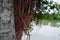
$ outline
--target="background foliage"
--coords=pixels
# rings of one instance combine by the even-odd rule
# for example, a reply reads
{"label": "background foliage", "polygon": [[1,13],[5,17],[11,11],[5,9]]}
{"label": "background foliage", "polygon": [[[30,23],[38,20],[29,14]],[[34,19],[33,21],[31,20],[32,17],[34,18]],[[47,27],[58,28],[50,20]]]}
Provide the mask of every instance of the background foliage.
{"label": "background foliage", "polygon": [[[38,24],[43,25],[48,25],[50,23],[51,26],[55,27],[59,27],[60,25],[59,26],[60,18],[60,4],[57,3],[57,2],[45,0],[37,0],[35,1],[36,5],[34,9],[35,11],[33,18],[32,19],[32,23],[34,20],[34,22],[37,26]],[[30,25],[30,27],[31,27],[31,26]]]}

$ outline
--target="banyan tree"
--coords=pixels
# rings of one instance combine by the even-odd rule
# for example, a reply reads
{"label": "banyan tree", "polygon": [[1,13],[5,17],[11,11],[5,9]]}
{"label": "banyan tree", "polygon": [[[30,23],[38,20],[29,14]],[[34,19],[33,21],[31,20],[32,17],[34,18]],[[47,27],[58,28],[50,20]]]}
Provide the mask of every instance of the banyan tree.
{"label": "banyan tree", "polygon": [[26,34],[28,34],[27,31],[29,27],[29,23],[31,22],[33,14],[34,14],[34,10],[33,10],[35,2],[35,0],[0,0],[0,40],[21,40],[22,34],[23,36],[23,32]]}
{"label": "banyan tree", "polygon": [[[42,18],[46,19],[49,18],[47,19],[52,19],[47,16],[48,15],[50,14],[48,14],[49,12],[46,14],[46,15],[41,13],[45,12],[44,13],[46,12],[43,10],[47,9],[47,8],[49,5],[50,9],[58,8],[59,10],[60,7],[56,7],[58,6],[56,5],[55,4],[51,6],[52,3],[47,2],[49,1],[35,0],[0,0],[0,40],[21,40],[23,33],[23,31],[26,35],[30,36],[29,33],[29,29],[30,29],[29,25],[32,20],[36,22],[37,25],[39,21],[40,25],[42,21]],[[28,40],[30,40],[29,37]],[[47,6],[43,6],[46,5],[47,5]],[[47,10],[49,11],[51,10]],[[48,18],[46,18],[46,17],[47,17]],[[53,17],[52,18],[53,20]],[[54,18],[55,20],[55,17]]]}

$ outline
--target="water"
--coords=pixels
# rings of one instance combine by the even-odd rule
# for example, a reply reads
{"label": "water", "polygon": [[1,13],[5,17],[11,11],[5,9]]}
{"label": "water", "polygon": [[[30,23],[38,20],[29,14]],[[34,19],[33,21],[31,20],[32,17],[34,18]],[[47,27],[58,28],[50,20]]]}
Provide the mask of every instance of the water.
{"label": "water", "polygon": [[34,30],[35,31],[32,31],[31,35],[32,33],[31,40],[60,40],[60,28],[51,27],[47,25],[48,26],[43,26],[42,24],[43,27],[39,29],[40,28],[35,27]]}
{"label": "water", "polygon": [[[50,22],[46,25],[42,25],[44,24],[40,25],[43,27],[39,27],[39,25],[36,26],[33,22],[33,25],[35,26],[32,26],[33,28],[32,32],[29,34],[31,34],[30,38],[31,36],[30,40],[60,40],[60,26],[58,27],[51,26]],[[22,40],[25,40],[27,37],[28,36],[24,35]],[[60,25],[60,23],[57,22],[58,25]]]}

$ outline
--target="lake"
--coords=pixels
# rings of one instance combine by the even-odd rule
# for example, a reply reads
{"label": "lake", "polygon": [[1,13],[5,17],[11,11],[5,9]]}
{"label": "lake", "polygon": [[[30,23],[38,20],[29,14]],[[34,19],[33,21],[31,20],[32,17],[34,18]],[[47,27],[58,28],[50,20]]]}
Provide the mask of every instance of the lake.
{"label": "lake", "polygon": [[[30,35],[31,33],[30,40],[60,40],[60,26],[58,27],[51,26],[51,23],[49,22],[44,24],[47,24],[45,25],[44,26],[42,22],[42,25],[38,26],[40,25],[35,25],[34,22],[32,27],[33,27],[32,33],[31,31]],[[22,40],[26,40],[27,36],[25,35],[23,35]],[[60,25],[58,21],[57,23],[57,26]],[[56,25],[56,24],[55,23],[55,25]],[[40,28],[40,26],[41,26],[41,27]]]}

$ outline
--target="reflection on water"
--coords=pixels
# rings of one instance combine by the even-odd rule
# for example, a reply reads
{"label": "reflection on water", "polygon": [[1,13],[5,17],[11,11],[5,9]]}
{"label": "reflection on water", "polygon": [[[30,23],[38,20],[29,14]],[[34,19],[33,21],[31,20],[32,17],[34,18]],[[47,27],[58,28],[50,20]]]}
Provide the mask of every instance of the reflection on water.
{"label": "reflection on water", "polygon": [[[31,36],[31,40],[60,40],[60,23],[55,21],[56,22],[52,22],[52,23],[48,21],[43,21],[41,25],[39,26],[43,26],[41,27],[43,28],[39,27],[38,28],[39,25],[35,25],[33,21],[32,25],[33,24],[32,28],[33,26],[33,29],[31,33],[30,32]],[[26,39],[26,35],[25,37],[24,35],[22,40],[25,40]]]}

